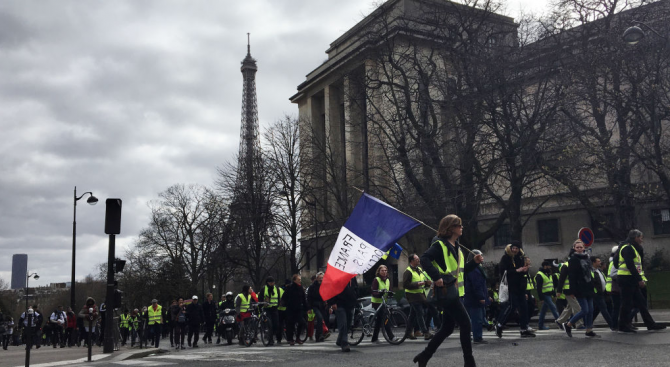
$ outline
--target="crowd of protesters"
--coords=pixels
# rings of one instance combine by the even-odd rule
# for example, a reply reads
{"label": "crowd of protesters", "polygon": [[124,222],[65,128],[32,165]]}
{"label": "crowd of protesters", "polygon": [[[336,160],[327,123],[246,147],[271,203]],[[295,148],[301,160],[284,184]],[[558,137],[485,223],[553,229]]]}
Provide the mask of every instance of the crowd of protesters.
{"label": "crowd of protesters", "polygon": [[[545,322],[547,312],[551,312],[557,326],[572,338],[574,329],[583,329],[587,339],[600,337],[594,330],[594,320],[600,313],[611,331],[633,335],[637,329],[631,321],[638,313],[649,331],[661,330],[667,328],[655,322],[647,310],[646,278],[642,267],[644,235],[638,230],[631,230],[627,239],[613,248],[607,261],[590,254],[581,240],[575,240],[564,262],[559,264],[543,261],[533,276],[531,259],[524,255],[522,242],[514,241],[508,244],[493,276],[502,280],[506,301],[499,301],[500,282],[491,287],[492,279],[482,265],[484,259],[480,250],[471,251],[466,262],[458,239],[463,231],[459,217],[451,215],[441,221],[440,228],[429,249],[423,255],[409,254],[409,267],[403,274],[403,287],[411,310],[406,332],[409,339],[424,338],[429,344],[413,360],[421,366],[426,365],[444,339],[458,326],[466,366],[475,366],[471,343],[484,344],[483,330],[495,331],[497,337],[502,337],[505,324],[515,317],[522,337],[535,337],[535,330],[530,323],[537,296],[542,303],[536,329],[546,330],[550,328]],[[356,277],[352,278],[341,293],[328,300],[322,300],[319,290],[325,274],[321,272],[313,277],[311,286],[305,289],[300,275],[296,274],[281,287],[276,285],[273,277],[267,277],[265,285],[257,294],[250,285],[244,285],[238,295],[228,292],[217,303],[208,292],[201,301],[197,295],[176,298],[163,308],[155,298],[149,306],[123,310],[114,320],[118,323],[122,345],[129,343],[131,347],[142,343],[159,348],[162,339],[169,338],[170,346],[175,349],[198,348],[201,331],[203,344],[222,343],[222,328],[216,326],[224,313],[234,309],[239,340],[242,344],[242,327],[253,311],[252,304],[261,301],[273,327],[268,345],[281,344],[283,339],[291,346],[304,343],[299,336],[306,329],[310,340],[319,343],[329,336],[327,321],[330,314],[335,314],[338,332],[337,345],[345,352],[350,351],[347,335],[360,302]],[[0,313],[0,332],[3,350],[23,343],[39,348],[43,345],[62,348],[92,344],[102,345],[105,332],[105,305],[98,306],[90,297],[79,312],[60,307],[44,314],[35,304],[16,321]],[[372,286],[372,305],[377,309],[390,286],[388,267],[379,265]],[[372,341],[376,342],[381,325],[381,319],[374,326]]]}

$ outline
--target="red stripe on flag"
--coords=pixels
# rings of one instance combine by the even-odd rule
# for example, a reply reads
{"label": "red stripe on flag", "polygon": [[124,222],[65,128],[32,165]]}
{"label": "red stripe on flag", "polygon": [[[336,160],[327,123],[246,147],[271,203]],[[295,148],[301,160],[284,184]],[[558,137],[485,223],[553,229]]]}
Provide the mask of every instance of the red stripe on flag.
{"label": "red stripe on flag", "polygon": [[341,293],[345,288],[350,280],[355,276],[355,274],[347,273],[340,270],[328,264],[324,277],[323,281],[320,287],[319,292],[323,300],[326,301]]}

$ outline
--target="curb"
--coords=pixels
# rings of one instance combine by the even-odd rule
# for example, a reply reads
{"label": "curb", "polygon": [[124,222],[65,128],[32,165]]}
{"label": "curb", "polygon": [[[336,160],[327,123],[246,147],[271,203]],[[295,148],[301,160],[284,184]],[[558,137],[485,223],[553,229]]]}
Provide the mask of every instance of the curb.
{"label": "curb", "polygon": [[144,349],[136,351],[126,352],[112,358],[109,362],[116,362],[134,359],[143,358],[155,354],[167,353],[167,350],[162,349],[158,348],[151,348],[147,349]]}

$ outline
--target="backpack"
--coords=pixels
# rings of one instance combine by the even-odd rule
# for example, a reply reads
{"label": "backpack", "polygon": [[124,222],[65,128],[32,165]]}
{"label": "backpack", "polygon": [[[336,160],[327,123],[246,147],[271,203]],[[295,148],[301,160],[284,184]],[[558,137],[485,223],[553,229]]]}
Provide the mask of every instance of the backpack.
{"label": "backpack", "polygon": [[180,311],[178,315],[177,320],[180,323],[184,323],[186,322],[186,318],[184,312],[182,312]]}

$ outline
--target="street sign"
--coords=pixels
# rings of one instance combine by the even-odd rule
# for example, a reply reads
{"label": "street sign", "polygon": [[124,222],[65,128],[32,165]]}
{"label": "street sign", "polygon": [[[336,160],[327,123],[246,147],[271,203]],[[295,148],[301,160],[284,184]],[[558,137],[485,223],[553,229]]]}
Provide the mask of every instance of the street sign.
{"label": "street sign", "polygon": [[593,243],[595,238],[592,230],[586,227],[584,227],[579,230],[578,234],[578,238],[584,243],[585,247],[590,247]]}

